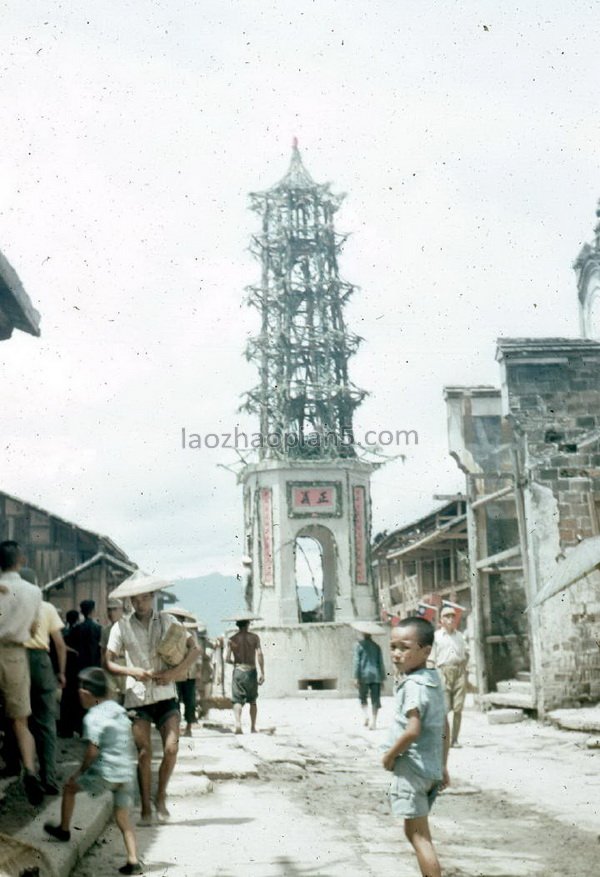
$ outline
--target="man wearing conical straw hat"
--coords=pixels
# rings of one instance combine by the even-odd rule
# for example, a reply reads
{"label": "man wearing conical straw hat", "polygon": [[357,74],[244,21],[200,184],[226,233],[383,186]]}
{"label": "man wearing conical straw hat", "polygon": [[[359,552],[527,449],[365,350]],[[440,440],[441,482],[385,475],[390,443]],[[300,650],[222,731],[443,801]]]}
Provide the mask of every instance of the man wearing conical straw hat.
{"label": "man wearing conical straw hat", "polygon": [[258,686],[264,682],[264,659],[260,639],[257,635],[249,631],[250,621],[258,619],[247,611],[241,611],[232,618],[226,619],[235,621],[239,631],[228,640],[225,661],[234,665],[232,684],[232,698],[235,721],[235,734],[242,734],[241,718],[243,706],[247,703],[250,709],[251,733],[256,733]]}
{"label": "man wearing conical straw hat", "polygon": [[[372,636],[384,635],[385,630],[374,622],[370,621],[355,621],[351,626],[363,635],[362,639],[355,644],[353,655],[353,677],[357,688],[364,717],[364,727],[370,726],[371,730],[376,730],[378,712],[381,706],[381,687],[386,675],[381,649],[373,640]],[[371,720],[369,726],[369,715],[368,700],[369,696],[371,701]]]}
{"label": "man wearing conical straw hat", "polygon": [[[169,587],[169,583],[137,571],[109,596],[130,599],[134,611],[131,616],[119,620],[111,629],[106,652],[106,669],[117,676],[127,676],[124,708],[134,711],[133,734],[138,752],[138,776],[141,800],[141,815],[138,825],[152,825],[151,788],[152,779],[151,770],[152,759],[151,728],[154,723],[162,739],[163,757],[159,768],[157,793],[155,803],[158,822],[167,822],[170,815],[166,805],[167,786],[177,760],[180,718],[175,680],[192,665],[200,653],[191,635],[186,637],[186,656],[175,666],[171,666],[161,657],[160,648],[173,626],[181,627],[173,616],[155,611],[154,598],[156,591]],[[121,656],[125,657],[127,666],[120,666],[115,659]]]}

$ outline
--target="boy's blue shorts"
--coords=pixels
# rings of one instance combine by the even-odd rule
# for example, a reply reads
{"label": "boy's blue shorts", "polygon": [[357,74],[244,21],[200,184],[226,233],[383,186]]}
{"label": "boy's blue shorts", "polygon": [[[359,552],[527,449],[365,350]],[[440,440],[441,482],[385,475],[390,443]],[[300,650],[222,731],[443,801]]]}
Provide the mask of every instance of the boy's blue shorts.
{"label": "boy's blue shorts", "polygon": [[133,803],[134,787],[133,782],[127,782],[115,783],[108,781],[98,773],[88,769],[78,777],[77,784],[92,797],[100,795],[107,791],[111,792],[113,796],[113,806],[116,808],[122,808],[131,809]]}
{"label": "boy's blue shorts", "polygon": [[427,816],[438,793],[441,781],[423,777],[416,773],[405,759],[398,758],[394,768],[394,775],[390,784],[389,795],[392,815],[407,819]]}

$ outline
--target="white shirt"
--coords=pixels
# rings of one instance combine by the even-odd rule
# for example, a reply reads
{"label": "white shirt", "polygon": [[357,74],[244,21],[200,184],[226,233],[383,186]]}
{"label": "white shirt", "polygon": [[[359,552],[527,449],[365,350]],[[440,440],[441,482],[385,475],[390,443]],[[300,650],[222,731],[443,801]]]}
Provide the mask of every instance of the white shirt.
{"label": "white shirt", "polygon": [[444,628],[439,628],[435,633],[434,645],[430,656],[430,660],[436,667],[447,666],[456,666],[463,665],[467,662],[468,654],[466,642],[463,634],[458,631],[450,633]]}
{"label": "white shirt", "polygon": [[0,584],[8,588],[8,593],[0,592],[0,641],[8,643],[24,643],[31,635],[31,625],[37,617],[42,600],[41,589],[25,581],[14,571],[0,573]]}
{"label": "white shirt", "polygon": [[[153,612],[148,626],[139,621],[134,614],[120,620],[112,626],[107,643],[107,650],[118,656],[124,656],[127,667],[139,667],[152,671],[157,671],[170,669],[166,663],[156,654],[156,648],[172,623],[179,623],[172,616]],[[151,680],[143,682],[127,675],[126,679],[125,708],[142,706],[177,697],[177,693],[175,683],[160,685]]]}

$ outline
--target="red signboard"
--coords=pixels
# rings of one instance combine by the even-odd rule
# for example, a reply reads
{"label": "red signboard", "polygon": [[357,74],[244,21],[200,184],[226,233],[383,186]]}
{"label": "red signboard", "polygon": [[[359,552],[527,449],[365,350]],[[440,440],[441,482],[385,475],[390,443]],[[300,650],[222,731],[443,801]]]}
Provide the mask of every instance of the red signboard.
{"label": "red signboard", "polygon": [[334,482],[288,482],[287,486],[288,502],[288,513],[292,517],[341,516],[341,484]]}
{"label": "red signboard", "polygon": [[335,500],[334,489],[331,487],[294,487],[292,491],[292,506],[295,511],[299,511],[314,510],[318,512],[332,512],[335,508]]}

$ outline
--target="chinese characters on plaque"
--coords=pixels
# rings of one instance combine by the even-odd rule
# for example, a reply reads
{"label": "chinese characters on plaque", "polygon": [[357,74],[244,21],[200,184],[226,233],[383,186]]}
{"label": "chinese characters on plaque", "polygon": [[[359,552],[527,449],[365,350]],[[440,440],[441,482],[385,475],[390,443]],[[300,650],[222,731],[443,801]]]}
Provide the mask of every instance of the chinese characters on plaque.
{"label": "chinese characters on plaque", "polygon": [[288,482],[287,486],[288,500],[288,512],[291,517],[315,517],[321,515],[340,517],[341,513],[341,485],[337,482],[306,483],[302,482]]}

